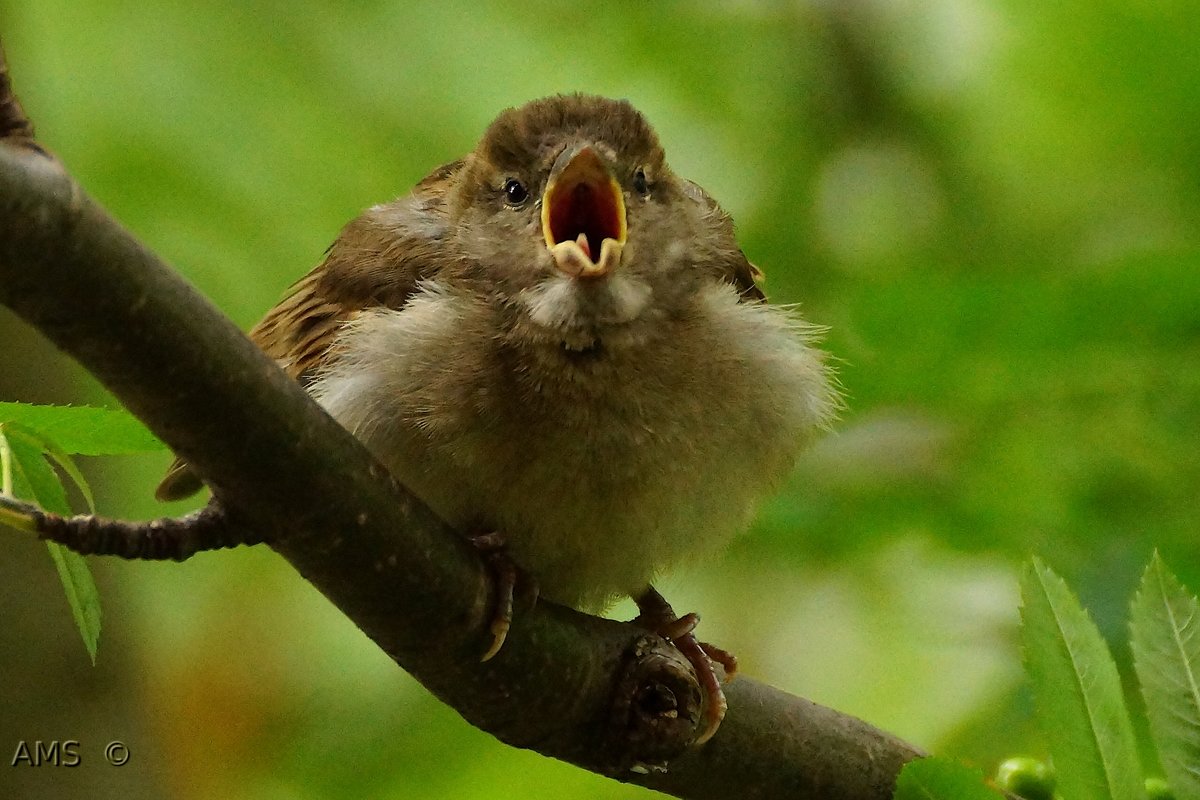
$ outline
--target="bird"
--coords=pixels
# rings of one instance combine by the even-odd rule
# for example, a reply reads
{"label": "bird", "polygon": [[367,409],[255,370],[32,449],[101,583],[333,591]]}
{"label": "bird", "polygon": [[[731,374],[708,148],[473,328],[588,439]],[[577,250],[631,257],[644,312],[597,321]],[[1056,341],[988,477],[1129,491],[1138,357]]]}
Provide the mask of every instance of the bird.
{"label": "bird", "polygon": [[[701,744],[715,733],[727,710],[721,683],[737,669],[733,655],[695,639],[696,614],[677,615],[652,585],[669,567],[709,556],[750,525],[756,506],[786,480],[801,450],[831,425],[841,402],[827,357],[815,343],[819,332],[791,306],[769,305],[762,290],[763,274],[740,249],[731,218],[703,188],[671,171],[655,130],[630,101],[565,93],[501,111],[468,155],[436,168],[403,197],[374,206],[346,225],[320,262],[252,330],[249,336],[382,463],[398,481],[490,556],[500,578],[487,658],[499,652],[512,622],[512,591],[518,572],[536,587],[538,596],[585,611],[601,611],[621,596],[633,597],[640,612],[634,621],[670,640],[692,664],[705,695]],[[176,460],[156,492],[160,500],[178,500],[200,490],[202,481],[185,462]]]}

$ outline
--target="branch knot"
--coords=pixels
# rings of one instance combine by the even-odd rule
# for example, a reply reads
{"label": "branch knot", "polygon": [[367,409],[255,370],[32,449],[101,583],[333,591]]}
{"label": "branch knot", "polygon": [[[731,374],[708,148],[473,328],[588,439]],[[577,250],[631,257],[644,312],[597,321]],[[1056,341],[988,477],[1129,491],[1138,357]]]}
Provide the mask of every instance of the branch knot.
{"label": "branch knot", "polygon": [[664,771],[670,760],[686,751],[700,733],[703,705],[701,688],[692,667],[673,645],[661,637],[648,634],[636,639],[626,653],[626,665],[617,682],[612,705],[612,718],[606,745],[615,771]]}

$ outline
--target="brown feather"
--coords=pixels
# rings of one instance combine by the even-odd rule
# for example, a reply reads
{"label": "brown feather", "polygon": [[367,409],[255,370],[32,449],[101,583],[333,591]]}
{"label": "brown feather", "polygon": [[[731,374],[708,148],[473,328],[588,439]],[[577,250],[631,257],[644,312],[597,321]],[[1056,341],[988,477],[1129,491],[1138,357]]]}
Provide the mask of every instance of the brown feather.
{"label": "brown feather", "polygon": [[[347,225],[327,252],[325,260],[291,287],[286,295],[249,333],[249,337],[293,378],[306,386],[323,366],[338,331],[364,307],[403,308],[420,281],[436,273],[437,256],[446,221],[445,199],[450,183],[463,165],[462,160],[443,165],[419,182],[411,195],[369,209]],[[155,496],[162,502],[184,499],[203,488],[201,481],[184,459],[177,457],[156,489]]]}
{"label": "brown feather", "polygon": [[684,194],[705,209],[706,216],[719,233],[718,240],[730,243],[730,248],[723,258],[715,260],[716,265],[722,272],[722,278],[736,287],[742,300],[753,302],[765,302],[766,298],[760,286],[765,277],[761,269],[749,261],[741,250],[737,248],[733,222],[729,214],[704,189],[694,182],[685,179],[680,181]]}

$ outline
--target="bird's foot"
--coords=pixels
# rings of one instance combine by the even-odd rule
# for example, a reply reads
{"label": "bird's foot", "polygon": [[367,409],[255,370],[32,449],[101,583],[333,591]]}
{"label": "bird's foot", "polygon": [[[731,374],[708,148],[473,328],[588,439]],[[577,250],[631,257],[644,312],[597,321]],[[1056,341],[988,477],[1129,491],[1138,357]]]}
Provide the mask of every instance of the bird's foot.
{"label": "bird's foot", "polygon": [[535,604],[538,596],[538,587],[536,581],[516,565],[508,555],[504,535],[497,530],[468,536],[468,540],[483,556],[493,576],[493,612],[489,625],[492,641],[480,660],[486,662],[497,654],[505,642],[512,623],[515,591],[520,587],[520,594],[528,596],[530,609]]}
{"label": "bird's foot", "polygon": [[733,678],[737,671],[737,660],[730,652],[699,640],[693,634],[700,617],[693,612],[678,617],[668,602],[652,587],[640,596],[636,598],[640,613],[632,622],[671,641],[692,666],[705,696],[704,715],[705,727],[694,743],[700,745],[708,741],[717,731],[726,713],[727,703],[721,684]]}

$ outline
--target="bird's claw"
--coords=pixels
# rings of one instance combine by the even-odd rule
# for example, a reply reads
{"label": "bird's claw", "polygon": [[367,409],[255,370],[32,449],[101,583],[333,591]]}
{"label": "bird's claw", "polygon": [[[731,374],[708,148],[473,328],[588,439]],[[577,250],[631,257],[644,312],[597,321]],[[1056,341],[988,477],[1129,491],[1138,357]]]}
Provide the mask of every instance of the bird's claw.
{"label": "bird's claw", "polygon": [[480,661],[487,662],[499,653],[505,642],[512,623],[515,591],[520,576],[522,589],[531,595],[530,607],[536,602],[538,592],[536,582],[529,576],[521,572],[508,555],[504,536],[496,530],[467,537],[471,544],[482,553],[493,577],[493,613],[488,627],[492,640]]}
{"label": "bird's claw", "polygon": [[[693,633],[700,619],[694,612],[677,617],[668,602],[655,590],[651,588],[636,600],[641,613],[633,622],[668,639],[693,667],[706,701],[704,707],[704,728],[693,744],[698,746],[708,741],[720,727],[728,707],[721,683],[734,677],[737,671],[737,660],[731,653],[713,645],[699,641]],[[721,669],[721,676],[717,671],[717,664]]]}

